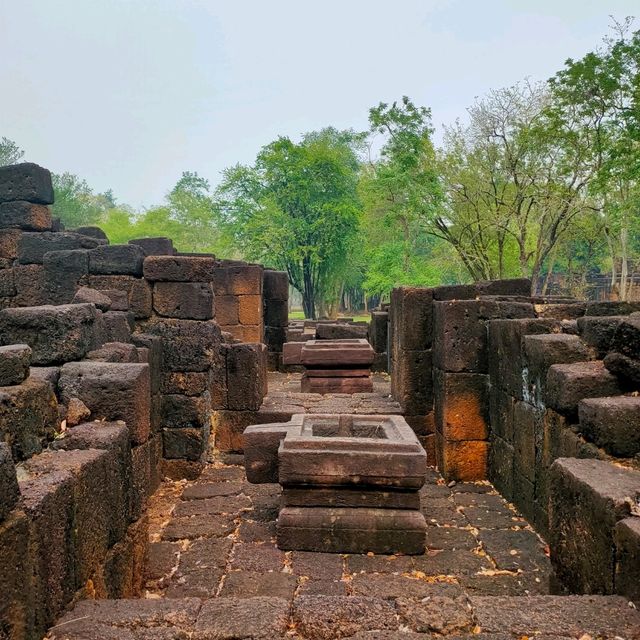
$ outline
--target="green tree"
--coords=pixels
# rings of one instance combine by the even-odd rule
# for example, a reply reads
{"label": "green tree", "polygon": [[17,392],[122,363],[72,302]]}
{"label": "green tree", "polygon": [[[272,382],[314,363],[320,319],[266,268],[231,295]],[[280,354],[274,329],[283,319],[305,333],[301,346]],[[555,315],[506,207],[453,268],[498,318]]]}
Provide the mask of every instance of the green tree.
{"label": "green tree", "polygon": [[357,193],[359,163],[358,151],[362,143],[362,136],[353,132],[328,129],[306,134],[298,144],[283,136],[262,149],[253,166],[237,165],[225,171],[216,195],[217,206],[231,236],[246,256],[287,271],[290,282],[302,295],[305,315],[312,319],[332,301],[338,300],[355,251],[361,205]]}
{"label": "green tree", "polygon": [[85,180],[68,172],[60,174],[52,174],[55,199],[52,209],[53,215],[60,218],[64,225],[69,228],[75,228],[80,226],[97,225],[104,219],[108,211],[117,205],[111,190],[101,194],[95,194],[93,190]]}
{"label": "green tree", "polygon": [[12,165],[17,163],[24,157],[24,151],[13,141],[3,136],[0,140],[0,166]]}

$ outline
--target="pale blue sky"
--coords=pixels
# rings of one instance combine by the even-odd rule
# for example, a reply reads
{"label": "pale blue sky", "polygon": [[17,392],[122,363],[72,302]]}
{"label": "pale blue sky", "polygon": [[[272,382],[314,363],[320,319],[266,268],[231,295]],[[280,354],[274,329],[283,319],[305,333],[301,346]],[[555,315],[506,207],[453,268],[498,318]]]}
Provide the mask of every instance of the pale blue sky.
{"label": "pale blue sky", "polygon": [[319,1],[255,0],[0,0],[0,134],[17,141],[27,152],[27,158],[58,172],[67,170],[83,176],[98,192],[112,187],[118,199],[137,207],[158,203],[184,170],[197,171],[215,184],[222,169],[237,162],[251,162],[260,148],[281,134],[292,136],[325,126],[366,129],[368,109],[380,101],[391,101],[405,94],[418,103],[432,107],[435,127],[462,117],[474,97],[529,76],[544,80],[560,68],[567,57],[578,57],[597,46],[608,27],[610,13],[619,18],[639,12],[638,0],[325,0]]}

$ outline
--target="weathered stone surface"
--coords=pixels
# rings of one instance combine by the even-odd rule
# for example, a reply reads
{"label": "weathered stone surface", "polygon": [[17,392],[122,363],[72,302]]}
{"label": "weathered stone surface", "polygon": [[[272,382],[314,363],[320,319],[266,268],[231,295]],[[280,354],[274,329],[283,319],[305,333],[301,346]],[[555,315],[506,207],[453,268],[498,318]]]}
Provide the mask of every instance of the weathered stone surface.
{"label": "weathered stone surface", "polygon": [[419,511],[399,509],[307,507],[283,507],[278,515],[277,530],[278,545],[281,549],[338,553],[392,553],[419,554],[424,552],[424,539],[426,524],[423,516]]}
{"label": "weathered stone surface", "polygon": [[620,380],[621,385],[627,386],[631,386],[640,384],[640,360],[636,360],[622,354],[614,352],[606,355],[603,361],[606,368],[615,376]]}
{"label": "weathered stone surface", "polygon": [[170,238],[164,237],[153,237],[149,238],[142,238],[129,240],[128,243],[139,246],[143,249],[145,256],[172,255],[175,253],[173,242]]}
{"label": "weathered stone surface", "polygon": [[60,394],[63,401],[77,396],[90,409],[93,419],[122,420],[127,424],[132,444],[144,443],[148,438],[150,433],[150,384],[149,368],[148,364],[89,361],[69,363],[62,367],[59,383]]}
{"label": "weathered stone surface", "polygon": [[488,408],[489,382],[488,375],[468,373],[446,373],[436,369],[434,373],[435,417],[436,430],[441,433],[446,441],[486,440],[488,434],[487,413]]}
{"label": "weathered stone surface", "polygon": [[86,420],[91,416],[91,412],[82,401],[77,398],[73,397],[68,400],[66,411],[66,421],[68,427],[73,427],[78,425]]}
{"label": "weathered stone surface", "polygon": [[485,479],[487,475],[487,467],[489,443],[485,441],[446,441],[443,435],[436,431],[436,454],[439,470],[447,480],[464,481],[475,481]]}
{"label": "weathered stone surface", "polygon": [[361,393],[371,393],[373,390],[373,384],[369,376],[357,376],[353,377],[339,376],[326,377],[318,376],[310,376],[305,373],[301,380],[301,392],[306,393],[331,394],[334,393],[346,394]]}
{"label": "weathered stone surface", "polygon": [[51,214],[48,206],[40,204],[36,204],[26,201],[14,201],[0,203],[0,228],[14,228],[32,231],[43,231],[50,230],[52,225]]}
{"label": "weathered stone surface", "polygon": [[43,281],[45,302],[49,304],[67,304],[72,302],[80,282],[88,274],[88,251],[81,249],[76,250],[64,250],[47,252],[43,257],[44,277]]}
{"label": "weathered stone surface", "polygon": [[266,391],[266,373],[267,369],[265,344],[258,344],[241,343],[226,346],[226,361],[228,402],[227,407],[233,410],[256,410],[260,408]]}
{"label": "weathered stone surface", "polygon": [[263,296],[265,300],[272,300],[288,301],[289,293],[289,285],[288,274],[284,271],[278,271],[267,269],[265,269],[263,273]]}
{"label": "weathered stone surface", "polygon": [[199,461],[203,459],[207,449],[209,433],[209,427],[206,425],[198,428],[176,428],[163,429],[163,443],[164,457],[170,459],[179,458],[194,461]]}
{"label": "weathered stone surface", "polygon": [[331,323],[319,322],[316,328],[316,335],[317,339],[322,340],[351,339],[366,339],[368,335],[368,326],[364,325],[356,325],[344,323]]}
{"label": "weathered stone surface", "polygon": [[95,305],[97,309],[104,312],[108,311],[112,306],[111,298],[98,290],[83,286],[77,290],[72,300],[72,304],[91,303]]}
{"label": "weathered stone surface", "polygon": [[369,326],[369,339],[373,348],[376,353],[383,353],[387,351],[387,347],[389,316],[389,312],[377,311],[373,311],[371,314],[371,320]]}
{"label": "weathered stone surface", "polygon": [[138,277],[142,276],[143,268],[143,262],[145,255],[141,247],[134,245],[104,245],[97,247],[90,252],[89,257],[89,273],[97,275],[129,275]]}
{"label": "weathered stone surface", "polygon": [[299,630],[305,637],[314,638],[318,640],[333,640],[337,638],[349,637],[360,631],[388,629],[398,629],[398,623],[393,606],[389,602],[379,599],[360,596],[345,597],[337,596],[309,596],[296,597],[293,610],[293,620]]}
{"label": "weathered stone surface", "polygon": [[25,344],[14,344],[0,347],[0,387],[8,386],[20,384],[29,376],[29,372],[32,352],[30,347]]}
{"label": "weathered stone surface", "polygon": [[216,262],[215,258],[203,257],[195,257],[160,255],[153,255],[144,260],[144,277],[148,280],[153,281],[176,282],[211,282]]}
{"label": "weathered stone surface", "polygon": [[7,387],[0,387],[0,436],[11,448],[13,457],[16,461],[25,459],[39,452],[46,443],[53,438],[54,433],[58,426],[58,415],[57,402],[51,387],[48,383],[29,378],[21,384]]}
{"label": "weathered stone surface", "polygon": [[22,264],[43,264],[45,254],[50,252],[93,249],[105,242],[73,232],[46,232],[22,232],[18,244],[17,259]]}
{"label": "weathered stone surface", "polygon": [[556,364],[551,366],[548,371],[543,396],[546,405],[556,411],[573,415],[577,413],[579,401],[585,398],[619,395],[621,391],[616,378],[606,369],[601,360],[591,362],[580,362],[569,364]]}
{"label": "weathered stone surface", "polygon": [[0,313],[0,342],[7,344],[18,342],[28,344],[32,350],[32,364],[37,365],[48,365],[82,359],[94,344],[94,325],[97,315],[95,306],[87,304],[77,304],[75,305],[49,306],[3,309]]}
{"label": "weathered stone surface", "polygon": [[375,354],[370,344],[365,339],[345,339],[343,340],[314,340],[305,342],[301,352],[301,363],[308,368],[351,368],[371,365]]}
{"label": "weathered stone surface", "polygon": [[207,320],[214,317],[214,298],[211,283],[207,282],[158,282],[154,284],[153,295],[153,308],[159,315],[168,317],[198,320]]}
{"label": "weathered stone surface", "polygon": [[22,163],[0,167],[0,202],[23,201],[47,205],[53,204],[54,196],[50,171],[33,163]]}
{"label": "weathered stone surface", "polygon": [[82,226],[72,230],[77,233],[98,239],[108,241],[108,238],[106,234],[100,227],[94,226]]}
{"label": "weathered stone surface", "polygon": [[[142,319],[149,318],[152,314],[152,293],[151,286],[145,279],[124,275],[89,275],[86,284],[92,288],[102,291],[112,299],[112,311],[124,311],[129,310],[134,313],[136,319]],[[122,291],[126,293],[128,305],[116,304],[116,300],[112,292],[114,290]]]}
{"label": "weathered stone surface", "polygon": [[591,355],[587,348],[578,336],[554,333],[538,335],[524,336],[523,343],[531,379],[536,381],[538,386],[545,381],[549,367],[554,364],[566,364],[591,360]]}
{"label": "weathered stone surface", "polygon": [[219,347],[222,342],[222,338],[219,326],[215,323],[189,320],[167,319],[154,319],[141,326],[143,332],[162,337],[162,350],[163,366],[166,371],[199,372],[208,370],[219,355]]}
{"label": "weathered stone surface", "polygon": [[640,397],[630,396],[613,396],[615,397],[593,398],[580,401],[579,406],[580,433],[586,438],[612,455],[619,457],[632,457],[640,452]]}
{"label": "weathered stone surface", "polygon": [[3,442],[0,442],[0,524],[6,518],[16,505],[20,497],[20,493],[17,481],[16,470],[9,446]]}
{"label": "weathered stone surface", "polygon": [[636,312],[624,318],[617,327],[613,336],[609,350],[620,353],[636,360],[640,360],[640,312]]}
{"label": "weathered stone surface", "polygon": [[637,603],[640,602],[640,582],[637,578],[640,574],[640,518],[632,517],[619,521],[616,525],[615,539],[616,553],[616,571],[614,580],[616,593],[623,595]]}
{"label": "weathered stone surface", "polygon": [[301,352],[305,342],[287,342],[283,344],[283,365],[301,365]]}
{"label": "weathered stone surface", "polygon": [[623,320],[625,316],[586,316],[578,319],[578,328],[581,338],[590,346],[595,349],[597,358],[602,358],[609,352],[611,343],[618,326]]}
{"label": "weathered stone surface", "polygon": [[228,263],[215,268],[213,280],[215,295],[262,295],[263,268],[261,265],[251,264],[230,264]]}
{"label": "weathered stone surface", "polygon": [[419,602],[404,598],[396,599],[396,606],[402,621],[413,631],[425,633],[433,632],[443,634],[450,634],[454,632],[470,631],[473,626],[472,614],[465,597],[452,598],[439,595],[434,595]]}
{"label": "weathered stone surface", "polygon": [[629,606],[624,598],[607,598],[595,596],[531,596],[526,599],[526,606],[523,606],[523,599],[516,597],[475,597],[469,598],[476,616],[478,625],[484,633],[506,633],[513,637],[517,637],[546,634],[556,638],[577,638],[587,634],[592,637],[612,638],[617,635],[633,638],[640,624],[640,614]]}
{"label": "weathered stone surface", "polygon": [[99,343],[127,343],[131,341],[131,332],[134,328],[133,324],[134,318],[133,314],[128,312],[109,311],[99,316],[98,321],[100,325]]}
{"label": "weathered stone surface", "polygon": [[550,508],[550,536],[551,560],[560,583],[573,592],[582,593],[614,593],[615,556],[613,552],[616,522],[629,516],[632,500],[640,493],[640,472],[621,468],[604,461],[583,459],[559,458],[551,467]]}
{"label": "weathered stone surface", "polygon": [[263,320],[263,303],[261,295],[240,295],[238,298],[238,320],[240,324],[257,326],[262,324]]}
{"label": "weathered stone surface", "polygon": [[[202,638],[217,638],[221,640],[235,638],[252,638],[256,640],[274,640],[278,638],[284,638],[288,623],[290,603],[283,598],[273,597],[254,597],[252,598],[222,598],[210,600],[204,603],[195,626],[196,632]],[[259,626],[255,623],[259,620]]]}
{"label": "weathered stone surface", "polygon": [[389,319],[393,342],[400,348],[413,351],[430,349],[432,344],[432,312],[433,290],[425,288],[411,287],[400,287],[393,290],[391,294],[391,309]]}
{"label": "weathered stone surface", "polygon": [[394,397],[398,402],[406,415],[425,415],[431,412],[433,407],[432,350],[418,351],[410,351],[401,349],[396,352],[393,368],[392,389],[394,393]]}
{"label": "weathered stone surface", "polygon": [[25,638],[33,635],[35,603],[31,578],[33,572],[32,559],[30,552],[31,535],[30,531],[29,520],[21,510],[14,510],[4,522],[0,522],[0,550],[3,560],[0,564],[0,628],[8,639]]}
{"label": "weathered stone surface", "polygon": [[162,396],[162,426],[169,428],[183,428],[188,427],[199,428],[210,424],[211,403],[208,391],[205,391],[202,395],[191,396],[176,394],[168,394]]}
{"label": "weathered stone surface", "polygon": [[136,346],[130,343],[116,342],[109,342],[104,344],[98,349],[91,351],[87,354],[86,359],[96,361],[107,362],[130,363],[138,363],[140,359],[138,349]]}

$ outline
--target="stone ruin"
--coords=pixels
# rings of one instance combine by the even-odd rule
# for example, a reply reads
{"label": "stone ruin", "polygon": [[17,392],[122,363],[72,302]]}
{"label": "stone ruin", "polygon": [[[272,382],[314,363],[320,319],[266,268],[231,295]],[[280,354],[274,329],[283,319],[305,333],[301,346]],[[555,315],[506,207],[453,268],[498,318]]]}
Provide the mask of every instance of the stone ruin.
{"label": "stone ruin", "polygon": [[[640,603],[640,305],[530,296],[528,280],[493,281],[457,286],[394,289],[389,307],[373,312],[369,326],[327,321],[288,324],[287,274],[251,264],[177,252],[168,238],[146,238],[112,246],[97,227],[66,230],[50,214],[53,193],[49,171],[28,162],[0,170],[0,638],[54,640],[172,638],[296,638],[505,637],[638,637],[640,614],[628,602]],[[374,352],[372,370],[391,374],[371,374],[372,392],[318,394],[301,391],[300,357],[307,340],[366,339]],[[398,474],[397,447],[410,447],[419,466],[418,441],[427,454],[422,474]],[[324,477],[309,472],[307,446],[329,465]],[[246,427],[248,471],[242,467]],[[252,437],[268,435],[268,445],[252,443]],[[343,455],[352,467],[330,464]],[[331,527],[337,509],[344,527]]]}

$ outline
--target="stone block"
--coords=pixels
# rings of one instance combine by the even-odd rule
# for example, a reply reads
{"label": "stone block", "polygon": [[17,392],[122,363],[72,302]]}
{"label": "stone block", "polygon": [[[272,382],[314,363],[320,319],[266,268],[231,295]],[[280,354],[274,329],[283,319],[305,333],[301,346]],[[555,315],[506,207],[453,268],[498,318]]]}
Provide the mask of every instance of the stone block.
{"label": "stone block", "polygon": [[154,457],[156,441],[160,439],[158,434],[144,443],[131,448],[131,476],[132,480],[130,498],[130,520],[134,521],[141,517],[147,506],[149,498],[155,489],[153,485],[156,472],[154,468]]}
{"label": "stone block", "polygon": [[636,603],[640,602],[640,581],[638,577],[640,573],[640,517],[631,517],[617,522],[615,536],[616,558],[615,591]]}
{"label": "stone block", "polygon": [[162,374],[160,391],[164,394],[180,394],[188,396],[197,396],[203,393],[209,389],[210,379],[210,375],[205,372],[167,372]]}
{"label": "stone block", "polygon": [[507,442],[511,443],[513,440],[513,433],[514,425],[513,420],[514,398],[500,389],[492,387],[489,396],[490,428],[491,432]]}
{"label": "stone block", "polygon": [[51,214],[48,206],[40,204],[36,204],[26,201],[14,201],[0,203],[0,228],[13,228],[31,231],[45,231],[50,230],[52,225]]}
{"label": "stone block", "polygon": [[0,439],[7,443],[11,448],[13,457],[16,461],[24,460],[41,451],[48,441],[52,440],[55,432],[59,427],[57,402],[51,386],[46,382],[29,378],[22,383],[14,386],[0,387]]}
{"label": "stone block", "polygon": [[21,230],[13,229],[0,229],[0,258],[9,262],[10,263],[16,259],[18,255],[18,248],[21,237],[23,233]]}
{"label": "stone block", "polygon": [[286,327],[276,326],[265,326],[264,330],[265,342],[270,353],[281,353],[286,340]]}
{"label": "stone block", "polygon": [[20,384],[29,376],[30,365],[32,352],[30,347],[25,344],[13,344],[0,347],[0,387],[10,386]]}
{"label": "stone block", "polygon": [[[0,555],[2,559],[0,566],[0,628],[7,639],[17,639],[39,637],[43,634],[34,632],[34,616],[35,606],[33,590],[33,558],[31,554],[31,537],[29,520],[22,510],[14,510],[4,522],[0,522]],[[38,630],[44,633],[45,627]]]}
{"label": "stone block", "polygon": [[609,351],[613,337],[618,327],[623,320],[625,316],[587,316],[578,319],[578,329],[581,337],[588,345],[594,349],[597,357],[602,359]]}
{"label": "stone block", "polygon": [[180,429],[189,427],[196,428],[201,428],[210,425],[211,407],[211,400],[208,390],[200,395],[192,396],[173,394],[162,395],[162,404],[161,423],[163,427]]}
{"label": "stone block", "polygon": [[261,325],[263,321],[262,316],[263,314],[262,295],[240,295],[238,298],[238,317],[240,324],[249,325]]}
{"label": "stone block", "polygon": [[213,280],[215,295],[262,295],[263,266],[252,264],[232,264],[230,265],[215,267]]}
{"label": "stone block", "polygon": [[319,322],[316,328],[316,338],[320,340],[356,339],[367,339],[368,335],[368,326],[364,326],[341,323],[329,323]]}
{"label": "stone block", "polygon": [[503,439],[498,437],[491,438],[488,456],[488,478],[505,499],[511,502],[513,499],[513,477],[514,447]]}
{"label": "stone block", "polygon": [[128,343],[131,339],[131,332],[133,328],[133,314],[128,312],[108,311],[100,317],[101,325],[99,341],[103,343],[113,342]]}
{"label": "stone block", "polygon": [[[104,560],[112,533],[114,517],[123,518],[121,505],[114,503],[112,470],[109,453],[104,450],[88,449],[80,450],[46,452],[31,459],[24,464],[24,473],[20,483],[26,509],[32,514],[30,518],[42,517],[40,539],[41,545],[51,547],[47,550],[52,566],[61,567],[67,558],[57,558],[55,554],[70,550],[71,558],[67,568],[58,569],[71,577],[70,584],[55,585],[57,589],[70,589],[72,593],[84,587]],[[56,536],[60,535],[61,550],[53,548],[51,536],[55,532]],[[51,485],[56,485],[60,488],[47,500]],[[50,575],[49,584],[53,583],[61,576]],[[69,509],[69,485],[71,498],[70,514]]]}
{"label": "stone block", "polygon": [[282,301],[288,301],[289,295],[289,283],[287,271],[276,271],[268,269],[265,269],[263,273],[263,296],[265,300],[273,301],[277,300]]}
{"label": "stone block", "polygon": [[277,540],[279,549],[331,553],[373,553],[378,554],[401,553],[409,555],[424,553],[425,544],[426,520],[420,511],[403,509],[395,509],[319,507],[283,507],[280,511],[277,522]]}
{"label": "stone block", "polygon": [[153,255],[144,260],[144,278],[150,281],[179,282],[212,282],[216,259],[208,257],[199,257],[160,255]]}
{"label": "stone block", "polygon": [[[89,275],[86,284],[92,288],[105,292],[105,294],[112,298],[112,310],[116,311],[125,310],[129,310],[134,313],[136,319],[142,319],[149,318],[152,314],[152,291],[151,286],[145,279],[124,275]],[[115,304],[116,300],[112,293],[113,290],[126,292],[128,303],[127,307],[123,307]]]}
{"label": "stone block", "polygon": [[109,311],[112,306],[112,302],[111,298],[98,290],[82,286],[76,292],[71,302],[74,304],[90,303],[95,305],[97,309],[104,312]]}
{"label": "stone block", "polygon": [[525,366],[522,344],[522,340],[525,335],[545,334],[560,331],[560,324],[557,320],[543,319],[517,319],[511,320],[499,319],[489,321],[489,344],[488,353],[489,371],[492,385],[496,388],[500,388],[513,397],[523,399],[529,393],[523,382],[523,370]]}
{"label": "stone block", "polygon": [[90,225],[88,226],[84,226],[78,227],[72,230],[77,233],[98,239],[103,240],[108,242],[108,238],[105,232],[101,228],[97,226]]}
{"label": "stone block", "polygon": [[446,480],[467,481],[474,481],[487,479],[487,468],[489,443],[485,441],[447,441],[440,433],[436,432],[436,452],[438,468]]}
{"label": "stone block", "polygon": [[16,164],[0,167],[0,202],[23,201],[47,205],[54,203],[54,195],[50,171],[34,163],[20,163]]}
{"label": "stone block", "polygon": [[573,593],[590,593],[609,594],[614,593],[615,577],[615,532],[617,522],[629,516],[633,497],[640,493],[640,472],[618,467],[604,461],[583,459],[560,458],[551,465],[550,507],[550,537],[551,561],[560,584]]}
{"label": "stone block", "polygon": [[99,349],[89,352],[86,357],[87,360],[106,362],[129,363],[139,363],[139,355],[138,348],[134,345],[130,343],[112,342],[103,344]]}
{"label": "stone block", "polygon": [[269,326],[286,328],[288,324],[288,300],[280,300],[264,298],[264,324]]}
{"label": "stone block", "polygon": [[258,325],[243,325],[227,326],[221,325],[221,329],[231,334],[234,340],[247,343],[258,343],[262,342],[264,337],[263,334],[264,330],[262,324]]}
{"label": "stone block", "polygon": [[226,346],[226,360],[228,401],[227,408],[235,410],[255,410],[259,409],[266,392],[266,377],[267,373],[266,358],[266,347],[261,344],[240,343]]}
{"label": "stone block", "polygon": [[370,366],[374,359],[374,352],[369,343],[363,339],[346,339],[342,340],[312,340],[304,343],[301,353],[301,363],[307,368],[348,368]]}
{"label": "stone block", "polygon": [[625,317],[618,325],[614,333],[610,346],[610,350],[614,352],[620,353],[635,360],[640,360],[640,312],[635,312],[629,316]]}
{"label": "stone block", "polygon": [[109,546],[114,545],[124,537],[129,521],[130,512],[131,474],[131,466],[132,462],[128,431],[124,422],[99,422],[95,421],[81,424],[68,429],[64,432],[64,436],[54,441],[52,448],[61,451],[86,450],[102,450],[107,452],[107,458],[105,462],[109,468],[109,483],[105,489],[109,492],[108,501],[112,508],[110,515],[109,534]]}
{"label": "stone block", "polygon": [[164,457],[170,459],[185,459],[191,461],[202,461],[206,454],[208,447],[208,442],[210,430],[208,426],[197,428],[163,429]]}
{"label": "stone block", "polygon": [[561,364],[588,361],[592,359],[591,354],[585,345],[578,336],[555,333],[529,336],[524,336],[523,340],[524,348],[531,380],[537,380],[537,385],[546,380],[546,375],[549,367],[554,364]]}
{"label": "stone block", "polygon": [[175,318],[199,320],[206,320],[214,318],[214,298],[211,284],[207,282],[158,282],[154,285],[153,294],[153,307],[158,315]]}
{"label": "stone block", "polygon": [[636,360],[622,354],[614,352],[606,355],[603,362],[608,371],[614,375],[619,381],[620,385],[626,389],[632,389],[636,387],[640,384],[640,360]]}
{"label": "stone block", "polygon": [[640,452],[640,397],[634,396],[615,396],[584,399],[579,402],[578,410],[579,416],[579,431],[588,440],[594,443],[611,455],[618,457],[633,457]]}
{"label": "stone block", "polygon": [[33,307],[51,304],[55,301],[50,299],[49,291],[46,274],[43,266],[34,264],[32,265],[19,265],[13,268],[13,276],[16,293],[14,298],[11,301],[12,306],[25,307]]}
{"label": "stone block", "polygon": [[220,327],[214,322],[172,319],[154,319],[140,325],[142,332],[160,337],[162,341],[162,358],[164,371],[196,372],[207,371],[218,357],[222,338]]}
{"label": "stone block", "polygon": [[0,298],[11,298],[17,294],[14,269],[10,268],[5,268],[0,270]]}
{"label": "stone block", "polygon": [[147,359],[139,358],[139,362],[147,362],[150,370],[151,388],[152,394],[156,394],[160,391],[161,385],[161,378],[163,371],[163,364],[162,355],[163,347],[161,337],[143,333],[134,333],[131,338],[134,345],[139,348],[143,348],[147,349]]}
{"label": "stone block", "polygon": [[131,442],[135,444],[145,443],[150,433],[150,380],[149,365],[145,363],[120,363],[87,361],[68,363],[62,367],[59,383],[59,388],[62,401],[66,402],[73,397],[80,399],[89,408],[94,419],[103,419],[111,421],[123,420],[127,425]]}
{"label": "stone block", "polygon": [[616,378],[606,369],[601,361],[600,361],[553,365],[549,368],[543,393],[543,397],[546,405],[558,412],[573,415],[577,414],[579,401],[585,398],[620,395],[621,391]]}
{"label": "stone block", "polygon": [[316,377],[309,376],[305,373],[302,377],[301,382],[301,392],[306,393],[331,394],[335,393],[342,394],[367,393],[373,392],[373,383],[370,376],[362,377]]}
{"label": "stone block", "polygon": [[18,244],[17,257],[20,264],[43,264],[45,254],[50,252],[76,250],[92,250],[105,242],[73,232],[21,232]]}
{"label": "stone block", "polygon": [[301,352],[305,342],[287,342],[283,344],[283,365],[301,365]]}
{"label": "stone block", "polygon": [[239,301],[238,296],[228,295],[216,295],[216,321],[222,326],[235,325],[239,323]]}
{"label": "stone block", "polygon": [[391,308],[389,319],[397,346],[403,349],[414,351],[430,349],[432,344],[432,312],[433,290],[428,288],[408,287],[394,288],[391,294]]}
{"label": "stone block", "polygon": [[434,368],[434,399],[436,431],[442,434],[445,440],[452,441],[486,440],[488,436],[488,413],[489,383],[488,376],[483,374],[463,373],[447,373]]}
{"label": "stone block", "polygon": [[540,411],[527,402],[517,401],[514,406],[513,423],[514,465],[514,469],[533,483],[535,476],[536,454],[536,434],[542,431]]}
{"label": "stone block", "polygon": [[22,343],[28,344],[32,350],[32,364],[44,366],[81,359],[92,348],[94,340],[94,325],[98,312],[92,304],[76,304],[74,305],[48,306],[3,309],[0,313],[0,342],[5,344]]}
{"label": "stone block", "polygon": [[537,317],[542,318],[549,318],[564,321],[571,320],[575,320],[585,315],[586,303],[582,302],[577,302],[555,303],[550,301],[546,301],[542,303],[534,303],[534,309]]}
{"label": "stone block", "polygon": [[88,250],[65,250],[46,253],[43,258],[45,291],[47,303],[56,304],[67,304],[72,302],[81,281],[88,273]]}
{"label": "stone block", "polygon": [[97,247],[90,252],[89,257],[89,273],[97,275],[128,275],[141,277],[143,272],[143,261],[145,257],[143,249],[135,245],[105,245]]}
{"label": "stone block", "polygon": [[9,446],[5,442],[0,442],[0,523],[6,519],[10,512],[14,509],[20,498],[20,491],[18,485],[15,466]]}
{"label": "stone block", "polygon": [[587,316],[625,316],[640,311],[640,301],[624,302],[626,301],[588,301],[585,314]]}
{"label": "stone block", "polygon": [[175,253],[173,242],[170,238],[164,237],[153,237],[149,238],[142,238],[129,240],[128,243],[139,246],[143,249],[145,256],[172,255]]}
{"label": "stone block", "polygon": [[371,313],[371,320],[369,326],[369,340],[373,348],[376,353],[383,353],[387,351],[388,328],[389,316],[388,312],[375,311]]}

